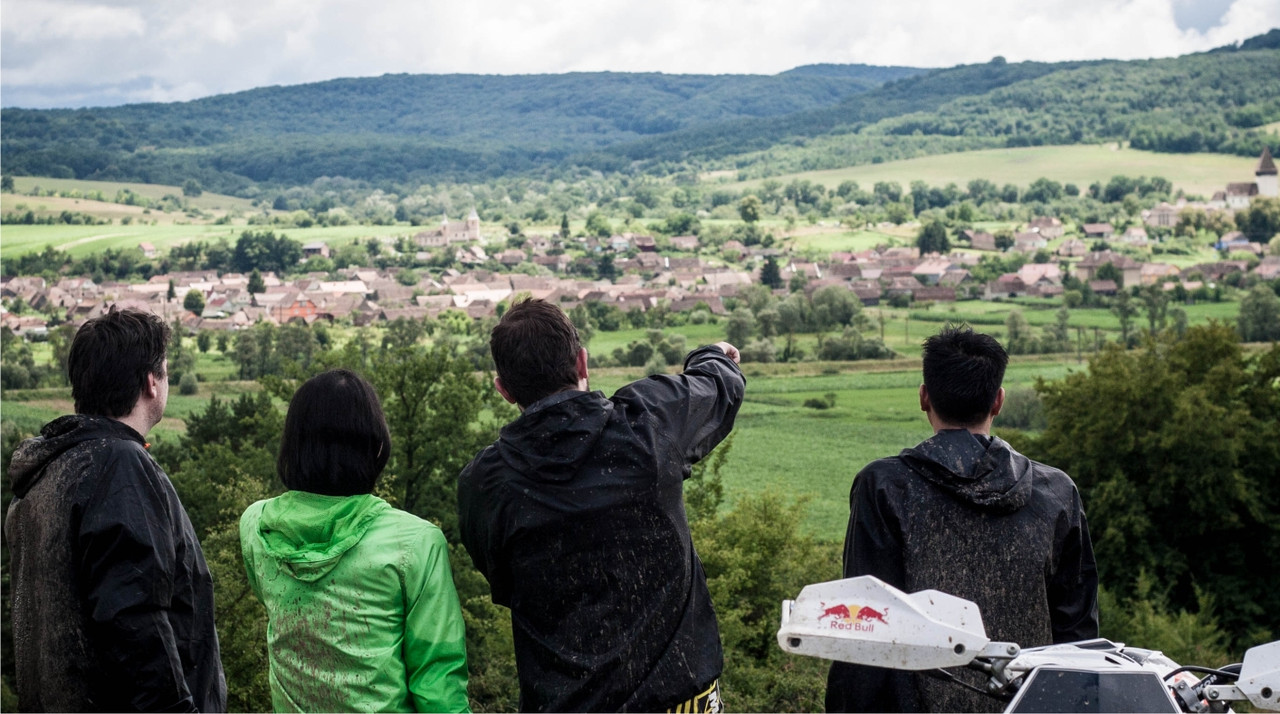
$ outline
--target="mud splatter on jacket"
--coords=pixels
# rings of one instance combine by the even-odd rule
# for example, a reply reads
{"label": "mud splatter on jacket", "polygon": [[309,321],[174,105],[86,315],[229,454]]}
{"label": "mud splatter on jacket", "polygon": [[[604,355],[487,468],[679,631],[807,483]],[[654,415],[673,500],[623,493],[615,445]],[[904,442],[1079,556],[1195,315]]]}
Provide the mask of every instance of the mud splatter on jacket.
{"label": "mud splatter on jacket", "polygon": [[213,584],[196,535],[168,477],[145,450],[143,437],[124,423],[104,417],[77,415],[55,419],[15,451],[9,470],[15,495],[4,525],[11,556],[14,651],[20,707],[25,711],[226,711],[226,690],[215,627]]}
{"label": "mud splatter on jacket", "polygon": [[[1096,565],[1080,496],[1072,480],[1062,471],[1028,459],[997,437],[978,437],[965,430],[946,430],[895,457],[877,460],[857,474],[850,494],[851,514],[844,549],[844,577],[872,575],[908,593],[933,588],[977,603],[989,638],[1028,647],[1090,639],[1098,636]],[[924,675],[834,662],[829,677],[826,704],[827,711],[1000,711],[1000,701]]]}
{"label": "mud splatter on jacket", "polygon": [[737,366],[717,347],[705,347],[688,355],[683,375],[653,377],[627,385],[607,400],[601,392],[563,391],[530,406],[463,470],[459,478],[459,514],[463,541],[479,570],[490,582],[494,601],[511,608],[522,711],[661,711],[698,694],[720,675],[723,662],[717,624],[700,562],[694,550],[684,509],[682,487],[691,467],[729,433],[743,396],[745,380]]}
{"label": "mud splatter on jacket", "polygon": [[384,712],[469,712],[464,623],[450,568],[446,542],[439,528],[372,495],[337,497],[290,490],[279,497],[252,504],[241,517],[241,546],[251,587],[269,613],[267,634],[273,707],[275,711]]}

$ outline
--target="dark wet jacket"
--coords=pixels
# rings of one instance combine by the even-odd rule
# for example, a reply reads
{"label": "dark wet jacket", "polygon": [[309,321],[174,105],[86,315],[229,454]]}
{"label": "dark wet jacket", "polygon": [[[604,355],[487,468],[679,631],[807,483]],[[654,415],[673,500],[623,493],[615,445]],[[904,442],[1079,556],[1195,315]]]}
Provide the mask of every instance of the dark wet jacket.
{"label": "dark wet jacket", "polygon": [[[965,430],[945,430],[896,457],[876,460],[856,475],[851,492],[851,514],[844,550],[844,577],[872,575],[908,593],[933,588],[977,603],[989,638],[1029,647],[1098,637],[1096,564],[1079,493],[1066,473],[1024,457],[997,437],[978,437]],[[1002,702],[926,675],[834,663],[828,680],[827,711],[1001,711]]]}
{"label": "dark wet jacket", "polygon": [[715,346],[691,352],[681,376],[655,376],[625,386],[608,400],[601,392],[564,391],[537,402],[502,430],[500,439],[477,456],[459,476],[459,513],[462,541],[491,586],[493,601],[511,608],[522,711],[661,711],[703,692],[722,672],[722,654],[716,619],[684,511],[682,486],[692,466],[729,433],[743,396],[745,380],[736,365]]}
{"label": "dark wet jacket", "polygon": [[47,424],[39,436],[22,443],[14,453],[9,471],[15,497],[8,510],[4,531],[11,555],[11,588],[17,693],[22,711],[77,711],[226,711],[226,690],[215,627],[212,581],[193,528],[167,476],[148,454],[142,437],[127,425],[108,417],[65,416]]}

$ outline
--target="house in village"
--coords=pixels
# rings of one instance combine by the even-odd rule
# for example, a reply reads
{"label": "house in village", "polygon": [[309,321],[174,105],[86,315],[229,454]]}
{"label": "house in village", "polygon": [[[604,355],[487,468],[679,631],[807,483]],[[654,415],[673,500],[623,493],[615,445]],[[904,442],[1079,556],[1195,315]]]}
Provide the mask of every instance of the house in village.
{"label": "house in village", "polygon": [[1047,239],[1040,234],[1035,232],[1020,232],[1015,235],[1013,248],[1016,252],[1025,253],[1032,253],[1042,248],[1047,247]]}
{"label": "house in village", "polygon": [[1143,220],[1148,226],[1164,228],[1172,228],[1177,225],[1180,209],[1166,202],[1162,202],[1157,206],[1149,211],[1145,212]]}
{"label": "house in village", "polygon": [[1121,273],[1121,282],[1126,286],[1140,285],[1141,281],[1141,265],[1136,261],[1128,256],[1110,251],[1102,251],[1089,254],[1075,265],[1075,271],[1078,278],[1085,283],[1095,280],[1097,273],[1104,265],[1111,264]]}
{"label": "house in village", "polygon": [[429,231],[422,231],[414,236],[414,242],[423,247],[446,247],[453,244],[481,240],[480,225],[480,220],[474,207],[463,224],[450,222],[446,213],[442,218],[442,222],[439,228]]}
{"label": "house in village", "polygon": [[1085,237],[1094,239],[1107,240],[1113,236],[1114,232],[1113,226],[1109,223],[1085,223],[1082,227]]}
{"label": "house in village", "polygon": [[1162,284],[1168,280],[1172,279],[1176,280],[1180,278],[1181,274],[1181,270],[1175,266],[1164,263],[1147,262],[1140,265],[1140,284],[1144,286],[1158,284]]}
{"label": "house in village", "polygon": [[320,241],[307,242],[301,247],[303,260],[315,257],[320,257],[327,258],[331,257],[331,251],[327,243]]}
{"label": "house in village", "polygon": [[1255,197],[1272,198],[1280,197],[1280,183],[1278,183],[1278,172],[1269,148],[1264,146],[1259,162],[1255,170],[1255,180],[1251,182],[1234,182],[1227,185],[1224,195],[1225,208],[1233,210],[1247,208]]}
{"label": "house in village", "polygon": [[685,235],[683,236],[674,236],[669,239],[669,243],[674,250],[686,252],[696,252],[699,246],[699,240],[697,236],[693,235]]}
{"label": "house in village", "polygon": [[1054,217],[1041,216],[1032,219],[1028,224],[1028,230],[1039,234],[1047,240],[1050,240],[1062,237],[1065,232],[1065,228],[1061,220]]}
{"label": "house in village", "polygon": [[971,248],[975,250],[993,251],[997,250],[994,235],[988,232],[982,231],[975,231],[971,229],[966,229],[959,232],[959,237],[968,241]]}
{"label": "house in village", "polygon": [[1085,242],[1076,238],[1071,238],[1059,245],[1056,252],[1059,256],[1066,257],[1083,257],[1089,253],[1089,248]]}

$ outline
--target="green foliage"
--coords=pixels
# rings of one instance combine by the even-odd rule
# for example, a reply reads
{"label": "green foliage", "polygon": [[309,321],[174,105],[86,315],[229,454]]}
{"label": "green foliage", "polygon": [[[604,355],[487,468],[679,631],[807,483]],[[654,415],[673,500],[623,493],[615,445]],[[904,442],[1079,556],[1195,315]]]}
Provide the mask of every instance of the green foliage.
{"label": "green foliage", "polygon": [[1137,574],[1137,585],[1133,597],[1122,602],[1104,586],[1099,593],[1101,636],[1134,646],[1161,651],[1176,662],[1216,668],[1233,662],[1227,637],[1218,624],[1212,597],[1197,589],[1195,610],[1170,610],[1166,593],[1157,587],[1153,578],[1144,571]]}
{"label": "green foliage", "polygon": [[821,708],[828,663],[814,658],[793,657],[782,652],[776,645],[777,609],[781,600],[795,597],[804,585],[838,578],[840,556],[837,543],[819,541],[798,529],[806,508],[804,501],[788,503],[777,493],[767,492],[740,499],[732,510],[722,514],[719,510],[724,493],[721,474],[732,447],[736,431],[708,456],[695,465],[685,487],[685,503],[695,545],[707,577],[708,588],[716,610],[724,653],[725,667],[721,680],[728,708],[737,711],[817,711]]}
{"label": "green foliage", "polygon": [[1241,301],[1238,329],[1245,342],[1280,341],[1280,298],[1275,291],[1263,284],[1257,284],[1250,290]]}
{"label": "green foliage", "polygon": [[1280,463],[1280,345],[1260,353],[1243,353],[1233,328],[1215,323],[1188,328],[1183,336],[1165,332],[1136,352],[1110,347],[1090,358],[1088,373],[1076,373],[1056,382],[1037,382],[1048,424],[1027,454],[1071,473],[1081,489],[1089,514],[1102,583],[1122,601],[1141,597],[1137,574],[1144,570],[1168,588],[1170,608],[1192,610],[1198,606],[1197,588],[1212,599],[1233,647],[1280,630],[1280,575],[1258,565],[1269,561],[1280,545],[1280,484],[1275,477],[1275,464]]}
{"label": "green foliage", "polygon": [[183,308],[197,314],[201,313],[205,306],[205,302],[204,297],[201,291],[192,289],[188,291],[183,299]]}
{"label": "green foliage", "polygon": [[840,557],[837,544],[820,542],[798,530],[806,509],[804,502],[788,503],[779,494],[769,492],[740,498],[729,513],[692,522],[694,540],[707,577],[707,584],[716,610],[725,656],[725,668],[721,679],[728,708],[743,711],[816,711],[821,709],[828,664],[820,659],[795,657],[782,652],[776,643],[777,611],[781,600],[794,597],[804,585],[838,578]]}

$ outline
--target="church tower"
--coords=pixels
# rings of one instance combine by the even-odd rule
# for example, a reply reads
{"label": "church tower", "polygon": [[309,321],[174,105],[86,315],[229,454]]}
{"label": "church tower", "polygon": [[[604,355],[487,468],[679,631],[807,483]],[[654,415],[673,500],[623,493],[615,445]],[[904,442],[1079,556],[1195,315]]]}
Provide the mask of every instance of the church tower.
{"label": "church tower", "polygon": [[[480,240],[480,220],[476,210],[473,206],[466,220],[466,232],[469,239],[476,240]],[[1274,179],[1274,165],[1273,167],[1273,181]]]}
{"label": "church tower", "polygon": [[1277,169],[1269,148],[1265,146],[1255,173],[1258,196],[1272,198],[1280,197],[1280,187],[1278,183]]}

